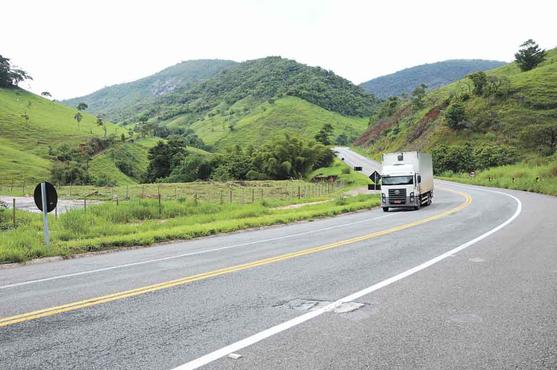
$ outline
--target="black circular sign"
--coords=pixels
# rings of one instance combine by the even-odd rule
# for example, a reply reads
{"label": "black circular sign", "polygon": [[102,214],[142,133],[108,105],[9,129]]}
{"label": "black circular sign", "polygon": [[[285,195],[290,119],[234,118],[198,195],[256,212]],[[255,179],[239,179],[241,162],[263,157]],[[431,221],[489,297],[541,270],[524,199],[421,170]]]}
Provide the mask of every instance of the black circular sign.
{"label": "black circular sign", "polygon": [[[46,198],[47,212],[51,212],[55,209],[57,205],[58,197],[55,187],[49,182],[45,182]],[[41,182],[36,187],[34,191],[34,200],[37,207],[42,211],[43,211],[42,195],[41,190]]]}

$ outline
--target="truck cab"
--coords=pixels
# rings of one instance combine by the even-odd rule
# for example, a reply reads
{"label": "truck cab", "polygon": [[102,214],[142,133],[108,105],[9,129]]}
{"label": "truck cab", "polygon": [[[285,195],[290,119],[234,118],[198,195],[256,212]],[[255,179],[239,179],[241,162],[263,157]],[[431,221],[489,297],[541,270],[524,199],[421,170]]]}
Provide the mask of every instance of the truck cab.
{"label": "truck cab", "polygon": [[383,155],[383,162],[381,184],[381,195],[382,207],[384,211],[389,211],[390,208],[408,208],[419,209],[421,206],[430,204],[433,196],[433,177],[431,155],[425,153],[411,152],[403,152],[401,153],[388,153]]}

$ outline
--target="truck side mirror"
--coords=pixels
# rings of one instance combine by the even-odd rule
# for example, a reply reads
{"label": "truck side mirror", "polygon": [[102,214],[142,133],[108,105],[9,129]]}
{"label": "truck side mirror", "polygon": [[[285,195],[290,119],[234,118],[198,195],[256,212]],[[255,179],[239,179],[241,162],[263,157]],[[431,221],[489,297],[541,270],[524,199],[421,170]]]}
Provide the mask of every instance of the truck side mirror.
{"label": "truck side mirror", "polygon": [[417,177],[418,180],[418,183],[421,183],[421,175],[418,175],[418,179]]}

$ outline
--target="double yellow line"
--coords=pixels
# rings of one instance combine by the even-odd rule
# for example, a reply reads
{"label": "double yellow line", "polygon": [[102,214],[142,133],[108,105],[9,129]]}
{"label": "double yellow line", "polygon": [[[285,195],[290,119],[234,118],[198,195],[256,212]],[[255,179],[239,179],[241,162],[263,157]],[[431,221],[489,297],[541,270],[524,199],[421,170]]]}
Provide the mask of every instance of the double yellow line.
{"label": "double yellow line", "polygon": [[97,305],[174,287],[202,280],[235,272],[249,269],[316,253],[375,238],[413,227],[448,216],[465,208],[471,204],[472,199],[469,194],[449,189],[444,189],[460,195],[464,197],[465,201],[456,207],[438,214],[419,220],[361,236],[285,254],[219,269],[147,286],[102,296],[74,302],[67,304],[21,314],[0,319],[0,327],[4,327],[32,320],[55,315]]}

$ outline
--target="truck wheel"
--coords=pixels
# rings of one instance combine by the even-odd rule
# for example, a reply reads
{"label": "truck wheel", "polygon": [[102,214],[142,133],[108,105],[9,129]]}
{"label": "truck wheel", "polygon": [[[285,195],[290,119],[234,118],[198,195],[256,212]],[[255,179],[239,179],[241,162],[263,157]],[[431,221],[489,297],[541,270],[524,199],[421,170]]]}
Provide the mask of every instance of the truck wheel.
{"label": "truck wheel", "polygon": [[414,210],[419,210],[421,206],[421,200],[418,200],[418,203],[415,207],[414,205]]}
{"label": "truck wheel", "polygon": [[388,212],[389,210],[389,208],[387,207],[382,207],[382,208],[384,212]]}
{"label": "truck wheel", "polygon": [[429,195],[428,198],[426,205],[427,203],[427,206],[430,206],[432,204],[431,195]]}

